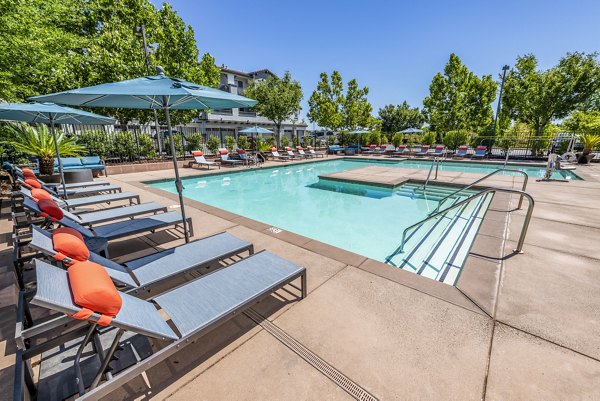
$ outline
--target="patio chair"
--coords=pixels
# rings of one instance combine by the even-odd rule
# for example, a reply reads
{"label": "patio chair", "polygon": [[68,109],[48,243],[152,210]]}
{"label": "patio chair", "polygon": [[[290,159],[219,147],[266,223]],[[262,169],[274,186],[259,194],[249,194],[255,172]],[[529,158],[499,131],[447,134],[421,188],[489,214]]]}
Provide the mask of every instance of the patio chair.
{"label": "patio chair", "polygon": [[380,148],[376,150],[374,154],[377,155],[384,155],[387,151],[387,144],[383,144],[378,147]]}
{"label": "patio chair", "polygon": [[311,154],[307,154],[301,146],[297,146],[296,149],[299,155],[304,158],[310,158],[315,157]]}
{"label": "patio chair", "polygon": [[[103,254],[108,258],[108,242],[117,239],[133,235],[149,232],[153,232],[159,229],[174,226],[179,226],[182,222],[182,215],[178,212],[168,212],[140,218],[119,221],[88,228],[84,226],[77,221],[65,216],[55,203],[51,201],[42,200],[37,203],[33,200],[29,198],[24,198],[23,207],[28,209],[37,215],[45,218],[51,224],[56,223],[62,226],[72,228],[79,232],[83,237],[87,247],[94,252]],[[190,236],[193,236],[191,218],[187,218]]]}
{"label": "patio chair", "polygon": [[315,151],[315,150],[312,146],[308,146],[307,148],[310,155],[311,155],[316,158],[320,158],[318,157],[324,158],[324,154],[323,153],[319,153]]}
{"label": "patio chair", "polygon": [[472,158],[475,159],[482,159],[486,157],[487,153],[487,147],[485,146],[478,146],[475,150],[475,154],[472,155]]}
{"label": "patio chair", "polygon": [[295,159],[299,157],[299,155],[295,154],[291,147],[285,147],[285,151],[290,158]]}
{"label": "patio chair", "polygon": [[362,153],[366,154],[375,154],[377,146],[372,144],[370,145],[369,145],[367,150]]}
{"label": "patio chair", "polygon": [[248,166],[252,164],[256,165],[258,162],[257,158],[248,156],[248,155],[244,149],[238,149],[237,151],[239,159],[241,160]]}
{"label": "patio chair", "polygon": [[203,152],[199,151],[193,151],[192,154],[194,160],[189,163],[189,167],[191,168],[195,163],[199,166],[207,166],[207,169],[210,170],[210,166],[218,166],[220,170],[220,164],[216,162],[208,161],[204,158]]}
{"label": "patio chair", "polygon": [[54,238],[58,232],[49,232],[38,227],[32,226],[32,237],[27,246],[41,253],[51,261],[60,261],[67,267],[78,260],[83,259],[88,255],[87,259],[104,267],[110,277],[118,286],[125,287],[125,291],[139,297],[147,298],[158,288],[164,288],[169,281],[179,284],[180,280],[174,280],[192,272],[207,268],[234,256],[247,252],[251,255],[255,252],[253,245],[226,232],[219,233],[178,246],[174,248],[165,250],[119,264],[88,250],[84,252],[82,258],[81,246],[85,247],[84,243],[73,246],[73,242],[78,243],[77,238],[70,238],[71,244],[59,244],[60,250],[56,250]]}
{"label": "patio chair", "polygon": [[[100,195],[63,200],[49,193],[53,201],[54,201],[60,206],[68,209],[69,210],[73,210],[79,207],[88,206],[107,203],[108,204],[115,202],[126,200],[128,204],[133,205],[135,199],[135,203],[140,204],[140,195],[130,192],[119,192],[110,194]],[[32,187],[27,185],[22,185],[17,194],[32,197],[31,192]]]}
{"label": "patio chair", "polygon": [[[15,397],[20,397],[28,386],[30,393],[37,393],[38,400],[49,395],[39,393],[44,389],[64,393],[54,395],[62,399],[78,393],[90,399],[110,398],[110,393],[186,347],[221,325],[288,284],[299,292],[298,298],[306,297],[306,269],[263,250],[238,262],[175,288],[148,301],[117,291],[101,268],[91,262],[79,262],[72,265],[68,272],[39,260],[35,260],[37,289],[30,303],[39,307],[64,314],[89,323],[54,337],[42,344],[29,348],[27,339],[43,328],[44,322],[22,331],[18,325],[16,336],[20,349],[16,364]],[[30,359],[64,350],[64,344],[77,338],[80,333],[82,338],[75,356],[60,353],[61,363],[53,365],[52,380],[60,376],[63,386],[44,386],[41,374],[37,389],[31,376]],[[136,354],[136,360],[104,375],[109,363],[123,355],[120,350]],[[97,286],[85,280],[83,269],[103,284]],[[90,340],[97,346],[81,361],[84,350]],[[155,340],[151,349],[143,338]],[[19,311],[27,309],[22,296]],[[93,297],[94,289],[102,293],[104,297]],[[300,288],[291,283],[298,279],[302,280]],[[111,343],[106,351],[97,345]],[[127,340],[136,334],[141,341]],[[120,348],[123,336],[127,349]],[[22,312],[18,318],[21,323],[25,318]],[[63,361],[69,367],[60,370]],[[93,379],[84,381],[84,376]]]}
{"label": "patio chair", "polygon": [[276,160],[283,161],[288,161],[290,160],[290,156],[288,155],[280,155],[277,150],[278,149],[274,147],[271,149],[271,153],[272,157]]}
{"label": "patio chair", "polygon": [[[57,204],[57,206],[61,209],[64,216],[84,226],[90,226],[102,223],[128,218],[132,218],[136,216],[167,211],[166,207],[155,202],[143,203],[134,205],[105,209],[101,209],[96,211],[77,214],[63,208]],[[40,199],[48,199],[52,200],[47,192],[42,189],[33,189],[29,195],[23,192],[27,199],[36,202]]]}
{"label": "patio chair", "polygon": [[229,154],[228,150],[224,149],[220,149],[219,151],[220,159],[222,165],[229,165],[234,167],[237,166],[244,164],[245,163],[241,160],[235,160],[230,157]]}
{"label": "patio chair", "polygon": [[[13,172],[22,178],[27,178],[27,176],[37,179],[43,185],[51,187],[55,187],[62,190],[63,186],[59,183],[47,183],[38,179],[33,169],[25,168],[22,169],[15,165],[11,165]],[[66,183],[64,187],[67,189],[84,188],[89,187],[100,186],[104,186],[113,185],[107,181],[99,181],[90,181],[75,183]]]}
{"label": "patio chair", "polygon": [[[101,186],[95,186],[79,188],[67,189],[66,192],[68,197],[77,197],[95,195],[106,193],[113,193],[122,192],[121,187],[114,185],[103,185]],[[34,182],[37,181],[40,187],[52,194],[53,196],[62,198],[64,195],[64,191],[60,188],[53,186],[48,186],[33,176],[28,176],[24,177],[18,177],[15,182],[16,183],[30,187],[35,186]],[[29,180],[29,183],[25,182]]]}
{"label": "patio chair", "polygon": [[463,158],[467,156],[468,152],[468,146],[459,146],[456,153],[454,153],[453,158]]}
{"label": "patio chair", "polygon": [[429,145],[422,145],[419,151],[415,153],[415,156],[423,157],[427,155],[429,151],[430,147]]}
{"label": "patio chair", "polygon": [[437,145],[432,153],[429,153],[428,156],[431,157],[443,156],[445,152],[445,146],[443,145]]}
{"label": "patio chair", "polygon": [[411,152],[410,151],[406,145],[400,145],[397,149],[390,154],[390,157],[400,157],[406,155],[407,155]]}

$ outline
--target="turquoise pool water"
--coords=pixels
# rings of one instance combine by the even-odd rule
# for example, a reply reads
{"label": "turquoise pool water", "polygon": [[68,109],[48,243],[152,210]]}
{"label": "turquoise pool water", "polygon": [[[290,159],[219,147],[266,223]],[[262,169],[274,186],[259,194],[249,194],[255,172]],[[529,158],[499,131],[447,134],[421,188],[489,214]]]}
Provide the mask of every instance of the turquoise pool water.
{"label": "turquoise pool water", "polygon": [[[229,172],[210,176],[197,176],[183,179],[184,196],[279,228],[305,236],[382,261],[399,245],[403,229],[425,218],[438,205],[436,200],[409,196],[399,189],[394,191],[383,188],[348,183],[333,189],[317,185],[319,175],[361,167],[367,163],[410,168],[429,169],[429,161],[381,161],[371,162],[363,160],[338,159],[329,161],[292,165],[282,163],[279,167],[254,170],[233,169]],[[486,173],[497,169],[500,165],[463,163],[448,163],[441,166],[442,170]],[[510,166],[526,171],[531,177],[542,177],[544,172],[543,168],[528,166]],[[154,187],[175,193],[174,181],[150,182]]]}

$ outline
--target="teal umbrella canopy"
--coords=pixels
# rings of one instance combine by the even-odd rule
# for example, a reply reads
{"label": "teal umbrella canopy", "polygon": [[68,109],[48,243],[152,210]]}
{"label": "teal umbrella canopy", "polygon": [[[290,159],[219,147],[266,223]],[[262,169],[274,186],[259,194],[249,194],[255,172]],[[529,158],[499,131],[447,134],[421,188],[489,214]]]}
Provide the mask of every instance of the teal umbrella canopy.
{"label": "teal umbrella canopy", "polygon": [[251,134],[273,134],[274,132],[265,128],[256,125],[253,127],[251,127],[237,131],[240,133]]}
{"label": "teal umbrella canopy", "polygon": [[50,101],[55,103],[91,107],[139,109],[177,109],[194,110],[244,108],[253,106],[258,102],[245,97],[160,74],[155,76],[147,76],[113,83],[109,83],[45,95],[33,97],[29,100],[40,101]]}
{"label": "teal umbrella canopy", "polygon": [[60,178],[63,190],[63,195],[66,199],[67,195],[63,169],[56,134],[54,128],[54,124],[83,125],[81,124],[100,125],[111,125],[115,124],[116,120],[112,118],[52,103],[33,103],[11,104],[6,104],[0,105],[0,120],[19,121],[34,123],[42,123],[49,124],[54,140]]}
{"label": "teal umbrella canopy", "polygon": [[360,129],[353,131],[349,132],[349,134],[362,134],[369,133],[370,131],[362,129]]}
{"label": "teal umbrella canopy", "polygon": [[0,104],[0,120],[19,121],[34,123],[57,124],[80,125],[86,124],[93,125],[113,125],[117,121],[113,118],[104,116],[77,109],[72,108],[51,103],[34,103],[10,104]]}

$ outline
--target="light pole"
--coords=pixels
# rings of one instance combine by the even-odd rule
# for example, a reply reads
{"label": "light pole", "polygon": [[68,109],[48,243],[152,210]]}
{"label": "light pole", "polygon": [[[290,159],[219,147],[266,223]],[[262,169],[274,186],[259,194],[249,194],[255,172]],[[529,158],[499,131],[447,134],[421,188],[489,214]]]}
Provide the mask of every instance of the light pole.
{"label": "light pole", "polygon": [[[147,68],[147,73],[150,77],[151,73],[151,68],[150,64],[148,48],[147,44],[145,27],[146,26],[142,25],[134,28],[134,33],[142,36],[143,40],[144,51],[146,64]],[[159,126],[157,111],[156,109],[153,109],[155,128],[156,133],[159,152],[159,156],[162,160],[163,155],[162,148],[162,139]]]}
{"label": "light pole", "polygon": [[499,115],[500,110],[504,83],[505,81],[506,73],[509,69],[509,65],[504,65],[502,68],[503,72],[502,77],[500,89],[498,101],[496,113],[494,121],[493,132],[494,132],[494,136],[497,136],[497,122]]}

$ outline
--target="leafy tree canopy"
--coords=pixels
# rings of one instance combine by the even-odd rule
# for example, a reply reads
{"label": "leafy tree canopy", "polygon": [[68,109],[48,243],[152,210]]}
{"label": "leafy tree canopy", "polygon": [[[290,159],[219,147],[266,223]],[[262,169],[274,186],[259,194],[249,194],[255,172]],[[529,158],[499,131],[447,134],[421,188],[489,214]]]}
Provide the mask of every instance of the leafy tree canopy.
{"label": "leafy tree canopy", "polygon": [[393,134],[408,128],[420,128],[425,122],[425,117],[421,110],[417,107],[412,107],[405,101],[401,104],[396,106],[389,104],[379,110],[379,118],[381,119],[383,132]]}
{"label": "leafy tree canopy", "polygon": [[[183,78],[204,85],[216,87],[219,81],[219,71],[210,55],[205,54],[198,64],[199,53],[192,28],[184,23],[168,3],[157,10],[149,0],[32,0],[26,1],[0,0],[0,100],[19,102],[31,96],[138,77],[147,74],[142,38],[134,33],[135,26],[145,25],[149,43],[155,44],[149,63],[163,66],[167,75]],[[117,117],[123,123],[135,117],[143,122],[150,120],[152,113],[145,111],[111,109],[97,111]],[[193,113],[177,111],[172,116],[175,124],[190,121]]]}
{"label": "leafy tree canopy", "polygon": [[492,79],[491,75],[486,75],[480,78],[471,72],[461,61],[457,55],[451,54],[443,73],[439,73],[435,75],[430,86],[430,95],[424,99],[425,111],[433,130],[443,133],[453,130],[466,130],[476,132],[481,132],[489,128],[493,121],[493,113],[491,105],[496,96],[497,85]]}
{"label": "leafy tree canopy", "polygon": [[590,107],[600,88],[600,67],[596,59],[596,54],[574,53],[569,53],[559,61],[558,65],[546,70],[539,70],[537,60],[532,54],[518,57],[515,67],[507,74],[502,102],[503,114],[507,115],[513,120],[525,123],[532,127],[537,137],[544,133],[546,126],[555,120],[566,117],[572,112],[580,108]]}
{"label": "leafy tree canopy", "polygon": [[276,127],[276,136],[277,146],[280,146],[280,132],[283,121],[293,117],[299,112],[301,108],[300,103],[303,97],[301,86],[299,82],[294,80],[289,72],[285,72],[284,77],[280,78],[272,76],[262,80],[253,80],[244,92],[244,96],[257,100],[258,102],[254,108],[258,113],[272,121]]}
{"label": "leafy tree canopy", "polygon": [[316,122],[320,126],[334,131],[338,131],[343,129],[350,130],[372,127],[375,123],[371,115],[372,107],[366,98],[370,90],[366,87],[360,88],[356,79],[348,80],[346,92],[344,92],[343,80],[339,71],[333,71],[330,78],[326,72],[320,73],[320,79],[316,89],[312,94],[309,100],[309,110],[308,117],[311,122]]}

